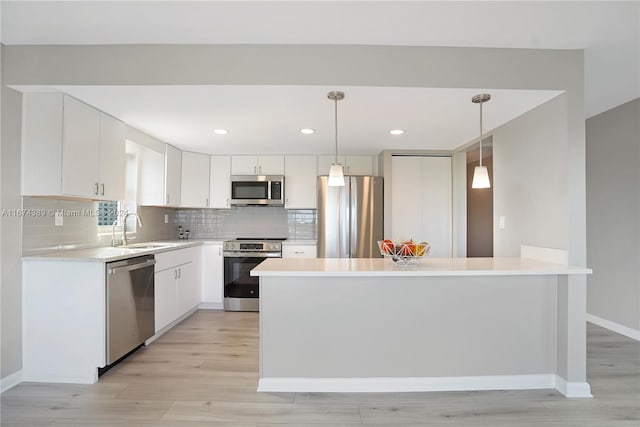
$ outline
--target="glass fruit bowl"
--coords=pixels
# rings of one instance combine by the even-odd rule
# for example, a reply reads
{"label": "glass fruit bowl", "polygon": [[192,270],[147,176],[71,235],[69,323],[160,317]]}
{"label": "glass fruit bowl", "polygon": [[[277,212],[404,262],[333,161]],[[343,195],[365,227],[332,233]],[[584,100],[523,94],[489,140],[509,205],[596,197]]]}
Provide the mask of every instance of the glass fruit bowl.
{"label": "glass fruit bowl", "polygon": [[427,242],[415,242],[411,240],[410,241],[396,242],[386,239],[387,240],[377,241],[380,252],[385,258],[389,258],[393,261],[401,265],[407,265],[415,263],[422,257],[428,255],[430,252],[430,244]]}

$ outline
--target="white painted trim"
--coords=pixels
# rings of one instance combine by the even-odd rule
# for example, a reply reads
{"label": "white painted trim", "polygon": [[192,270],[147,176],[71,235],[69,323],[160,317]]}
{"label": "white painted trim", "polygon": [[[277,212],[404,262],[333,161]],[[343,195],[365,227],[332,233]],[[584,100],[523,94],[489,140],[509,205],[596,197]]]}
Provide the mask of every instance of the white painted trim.
{"label": "white painted trim", "polygon": [[259,378],[258,392],[410,392],[443,391],[494,390],[545,389],[552,389],[556,387],[556,376],[552,374],[532,375],[475,376],[471,377],[404,377],[388,378],[384,377],[360,378]]}
{"label": "white painted trim", "polygon": [[589,398],[593,397],[591,391],[589,383],[585,382],[569,382],[565,381],[562,377],[556,375],[555,382],[555,388],[566,397],[571,398]]}
{"label": "white painted trim", "polygon": [[221,310],[224,308],[222,302],[219,303],[215,302],[201,302],[198,307],[199,309],[212,310]]}
{"label": "white painted trim", "polygon": [[199,309],[199,306],[196,306],[175,320],[158,331],[150,338],[145,341],[145,346],[150,344],[167,332],[179,323],[194,313]]}
{"label": "white painted trim", "polygon": [[586,318],[587,321],[625,336],[633,339],[640,342],[640,330],[636,330],[600,317],[587,313]]}
{"label": "white painted trim", "polygon": [[521,245],[521,252],[520,257],[558,264],[568,265],[568,252],[565,250],[533,246],[525,245]]}
{"label": "white painted trim", "polygon": [[0,379],[0,393],[2,393],[21,383],[22,381],[22,371],[20,370],[16,372],[5,377]]}

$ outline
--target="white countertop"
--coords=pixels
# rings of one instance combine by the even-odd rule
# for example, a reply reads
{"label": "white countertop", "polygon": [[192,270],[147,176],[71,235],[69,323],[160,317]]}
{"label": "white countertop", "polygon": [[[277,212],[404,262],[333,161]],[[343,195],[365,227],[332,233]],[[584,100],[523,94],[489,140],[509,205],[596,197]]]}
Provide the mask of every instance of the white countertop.
{"label": "white countertop", "polygon": [[486,276],[509,275],[571,275],[590,274],[592,269],[545,262],[532,259],[515,258],[424,258],[412,265],[400,266],[389,259],[371,258],[360,259],[300,258],[277,258],[267,259],[251,271],[252,276],[392,276]]}
{"label": "white countertop", "polygon": [[201,240],[174,240],[170,241],[158,241],[139,243],[142,244],[147,243],[150,245],[167,245],[162,247],[146,249],[136,249],[129,247],[102,247],[73,250],[58,251],[49,253],[23,257],[22,261],[81,261],[104,262],[111,262],[133,257],[170,251],[195,246],[200,246],[207,243]]}

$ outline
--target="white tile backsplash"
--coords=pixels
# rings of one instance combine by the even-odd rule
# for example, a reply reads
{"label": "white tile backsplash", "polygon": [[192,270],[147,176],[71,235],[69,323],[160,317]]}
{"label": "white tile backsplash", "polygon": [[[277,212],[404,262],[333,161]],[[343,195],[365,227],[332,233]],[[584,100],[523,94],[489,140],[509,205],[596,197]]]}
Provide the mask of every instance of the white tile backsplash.
{"label": "white tile backsplash", "polygon": [[231,239],[239,237],[263,238],[285,238],[301,240],[308,239],[313,241],[316,237],[316,210],[288,210],[278,207],[243,206],[230,209],[179,209],[177,213],[177,224],[190,231],[190,236],[194,238]]}
{"label": "white tile backsplash", "polygon": [[[269,207],[247,206],[228,209],[182,209],[155,207],[138,207],[138,213],[143,222],[143,227],[136,231],[137,242],[176,239],[178,224],[190,232],[190,238],[196,238],[222,240],[240,237],[265,238],[285,238],[299,240],[316,240],[317,218],[316,210],[286,210],[280,207]],[[111,232],[99,236],[96,217],[87,213],[95,212],[98,202],[60,199],[41,197],[23,197],[23,208],[45,213],[41,215],[27,215],[22,218],[23,240],[22,254],[26,256],[58,250],[76,249],[109,245],[111,241]],[[62,226],[55,226],[55,211],[61,211],[65,213]],[[168,222],[164,223],[166,214]]]}

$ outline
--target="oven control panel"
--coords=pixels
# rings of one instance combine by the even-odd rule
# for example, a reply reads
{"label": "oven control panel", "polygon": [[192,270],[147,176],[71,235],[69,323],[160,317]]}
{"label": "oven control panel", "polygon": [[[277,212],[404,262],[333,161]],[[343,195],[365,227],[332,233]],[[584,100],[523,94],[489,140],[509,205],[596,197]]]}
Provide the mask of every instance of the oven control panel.
{"label": "oven control panel", "polygon": [[233,240],[225,241],[223,247],[225,251],[241,252],[248,253],[280,253],[282,250],[282,244],[281,240],[273,241],[261,241]]}

